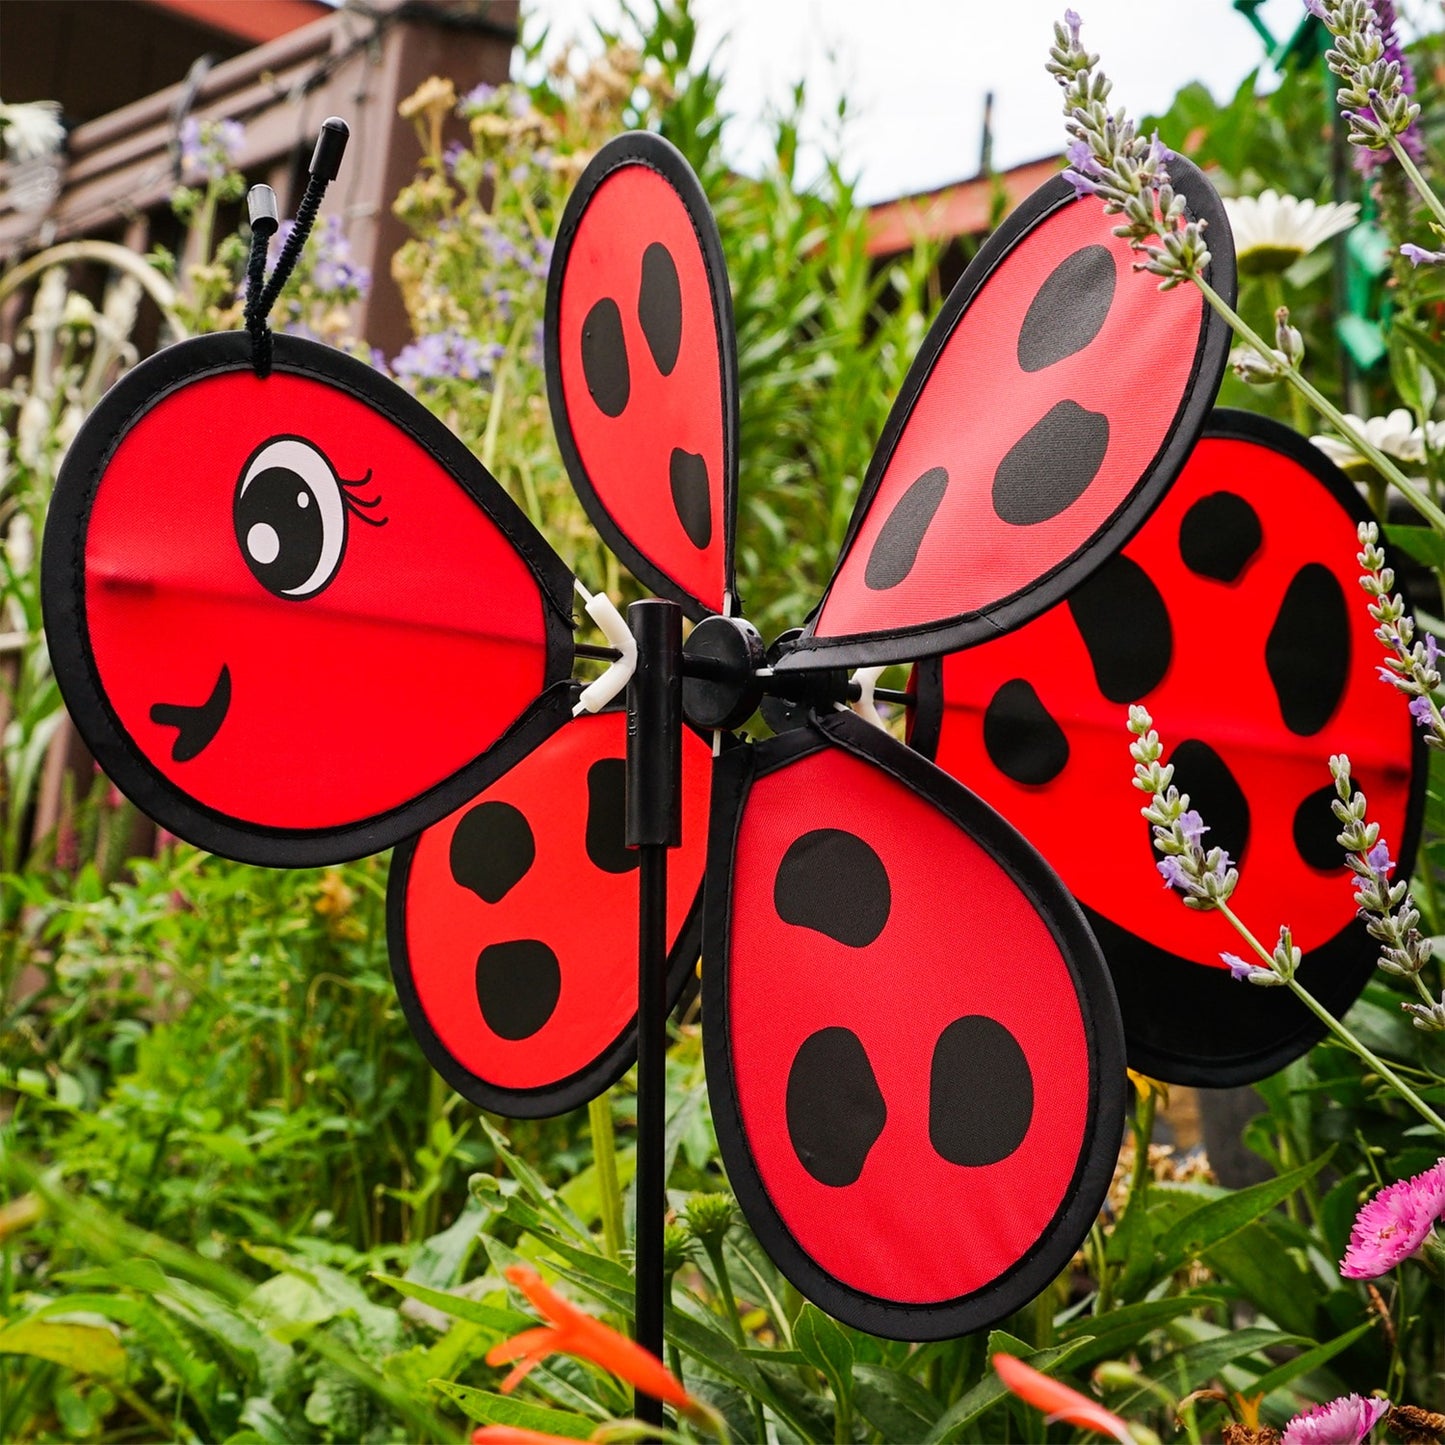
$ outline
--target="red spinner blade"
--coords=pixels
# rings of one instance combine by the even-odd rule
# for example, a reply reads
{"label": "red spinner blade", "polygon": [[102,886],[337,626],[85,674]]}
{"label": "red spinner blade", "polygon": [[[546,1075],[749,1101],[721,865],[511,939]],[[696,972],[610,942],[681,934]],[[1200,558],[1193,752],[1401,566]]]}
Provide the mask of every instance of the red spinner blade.
{"label": "red spinner blade", "polygon": [[1124,1073],[1121,1027],[1106,969],[1081,914],[1051,870],[1015,830],[977,798],[887,735],[850,714],[839,713],[720,759],[715,775],[705,920],[704,1018],[709,1095],[728,1178],[760,1242],[793,1282],[825,1311],[860,1329],[900,1339],[943,1338],[986,1327],[1026,1303],[1063,1269],[1096,1218],[1112,1175],[1122,1128]]}
{"label": "red spinner blade", "polygon": [[[1064,596],[1136,531],[1185,461],[1212,404],[1227,358],[1229,331],[1190,284],[1160,293],[1157,278],[1133,269],[1136,259],[1095,197],[1079,198],[1060,176],[1039,189],[984,245],[947,300],[909,373],[864,481],[837,569],[818,612],[782,669],[898,662],[981,641],[1020,625]],[[1179,157],[1170,171],[1192,217],[1208,222],[1209,282],[1227,298],[1235,292],[1233,248],[1222,206],[1205,177]]]}
{"label": "red spinner blade", "polygon": [[1211,829],[1204,843],[1223,847],[1243,867],[1231,907],[1269,944],[1286,923],[1305,954],[1300,979],[1336,1014],[1348,1009],[1372,972],[1377,949],[1358,922],[1333,814],[1329,756],[1344,752],[1405,877],[1418,839],[1426,782],[1425,751],[1401,697],[1376,679],[1379,650],[1358,581],[1356,525],[1370,515],[1351,483],[1316,449],[1286,427],[1243,412],[1217,412],[1179,479],[1137,537],[1062,604],[1012,635],[919,669],[919,716],[912,739],[1035,840],[1084,908],[1108,961],[1123,1012],[1130,1064],[1155,1078],[1210,1087],[1248,1083],[1274,1072],[1315,1043],[1324,1030],[1287,991],[1251,988],[1232,979],[1219,954],[1246,951],[1221,915],[1187,910],[1161,883],[1127,752],[1127,706],[1142,701],[1153,714],[1178,786]]}
{"label": "red spinner blade", "polygon": [[732,592],[738,430],[736,360],[731,298],[717,227],[697,179],[680,153],[657,135],[639,132],[622,135],[602,148],[583,173],[564,210],[549,278],[545,330],[547,384],[555,431],[575,489],[601,535],[618,557],[656,594],[676,600],[692,618],[725,611]]}
{"label": "red spinner blade", "polygon": [[207,849],[248,862],[301,866],[377,852],[443,816],[566,720],[572,655],[569,572],[492,477],[420,403],[372,369],[330,347],[278,335],[271,375],[258,379],[244,333],[203,336],[167,348],[129,373],[102,400],[67,454],[50,508],[43,558],[43,598],[49,648],[68,708],[98,761],[129,797],[165,827]]}
{"label": "red spinner blade", "polygon": [[[453,1088],[478,1106],[513,1118],[558,1114],[586,1102],[621,1076],[636,1056],[639,853],[624,846],[626,715],[617,711],[575,718],[468,804],[396,851],[388,891],[389,952],[397,991],[413,1033],[432,1064]],[[669,1005],[693,976],[699,953],[701,889],[712,756],[708,744],[689,729],[683,729],[683,846],[668,853]]]}

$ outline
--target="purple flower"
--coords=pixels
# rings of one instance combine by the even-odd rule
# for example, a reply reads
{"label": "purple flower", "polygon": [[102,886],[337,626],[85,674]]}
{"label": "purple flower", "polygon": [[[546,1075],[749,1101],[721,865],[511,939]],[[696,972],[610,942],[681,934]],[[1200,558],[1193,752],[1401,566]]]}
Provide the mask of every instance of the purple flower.
{"label": "purple flower", "polygon": [[1420,726],[1429,728],[1433,723],[1433,715],[1431,702],[1428,697],[1420,696],[1414,698],[1409,702],[1408,707],[1410,713]]}
{"label": "purple flower", "polygon": [[1219,956],[1229,968],[1232,978],[1236,980],[1247,980],[1258,970],[1258,966],[1250,963],[1236,955],[1228,952],[1221,952]]}
{"label": "purple flower", "polygon": [[1194,810],[1189,810],[1181,814],[1178,820],[1180,830],[1185,840],[1192,845],[1198,845],[1204,833],[1211,830],[1204,824],[1200,814]]}
{"label": "purple flower", "polygon": [[455,329],[424,335],[404,348],[391,363],[395,377],[412,381],[451,379],[475,381],[491,374],[493,360],[500,347],[487,348]]}
{"label": "purple flower", "polygon": [[1192,891],[1190,881],[1185,873],[1178,857],[1169,856],[1159,860],[1155,866],[1164,880],[1165,886],[1188,892]]}
{"label": "purple flower", "polygon": [[1098,194],[1099,188],[1096,182],[1072,168],[1067,168],[1062,173],[1062,178],[1074,188],[1076,199]]}
{"label": "purple flower", "polygon": [[342,220],[332,215],[311,237],[310,244],[314,257],[311,276],[314,285],[321,291],[334,292],[355,292],[363,296],[369,291],[371,278],[368,268],[352,263],[349,243],[345,237]]}
{"label": "purple flower", "polygon": [[1431,251],[1412,243],[1405,243],[1399,247],[1399,254],[1411,262],[1412,266],[1418,267],[1421,263],[1437,264],[1445,260],[1445,251]]}
{"label": "purple flower", "polygon": [[460,141],[452,141],[447,144],[443,152],[443,162],[449,175],[454,174],[459,160],[467,152],[467,148]]}
{"label": "purple flower", "polygon": [[220,180],[234,165],[244,142],[245,130],[242,124],[231,119],[202,120],[193,115],[187,117],[182,125],[179,138],[182,173],[189,182],[204,184]]}
{"label": "purple flower", "polygon": [[1436,670],[1439,653],[1439,649],[1434,635],[1427,633],[1425,639],[1426,667],[1432,670]]}
{"label": "purple flower", "polygon": [[1312,15],[1321,20],[1326,20],[1326,15],[1323,0],[1304,0],[1304,4],[1307,11]]}
{"label": "purple flower", "polygon": [[463,115],[468,115],[484,108],[492,102],[497,93],[497,86],[481,82],[461,97],[459,108]]}
{"label": "purple flower", "polygon": [[1080,47],[1081,18],[1078,13],[1070,9],[1065,12],[1064,21],[1069,33],[1071,45],[1076,48]]}
{"label": "purple flower", "polygon": [[1387,844],[1384,839],[1380,839],[1377,843],[1366,855],[1366,861],[1376,872],[1387,873],[1393,870],[1395,863],[1390,857]]}
{"label": "purple flower", "polygon": [[[1401,93],[1407,97],[1416,94],[1416,84],[1413,72],[1398,38],[1397,21],[1393,0],[1370,0],[1375,23],[1379,31],[1383,47],[1382,61],[1387,64],[1393,61],[1399,68]],[[1388,149],[1376,149],[1361,146],[1353,148],[1355,169],[1367,176],[1372,176],[1393,159],[1393,153]],[[1412,121],[1408,128],[1397,137],[1402,149],[1417,163],[1424,159],[1425,152],[1423,139],[1416,121]],[[1369,120],[1376,118],[1368,111],[1356,112]]]}
{"label": "purple flower", "polygon": [[1282,1445],[1359,1445],[1392,1406],[1388,1399],[1365,1398],[1352,1394],[1323,1405],[1315,1407],[1296,1416],[1286,1425],[1282,1437]]}

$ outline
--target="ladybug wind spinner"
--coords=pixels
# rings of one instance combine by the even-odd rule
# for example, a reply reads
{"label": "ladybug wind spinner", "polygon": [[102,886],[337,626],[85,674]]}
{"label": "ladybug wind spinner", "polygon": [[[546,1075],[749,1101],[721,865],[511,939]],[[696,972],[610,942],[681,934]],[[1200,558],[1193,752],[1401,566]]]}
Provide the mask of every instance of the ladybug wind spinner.
{"label": "ladybug wind spinner", "polygon": [[[390,946],[399,995],[426,1056],[456,1089],[484,1107],[524,1116],[572,1108],[617,1078],[639,1053],[638,1337],[659,1346],[663,1018],[702,951],[706,1062],[714,1119],[729,1179],[759,1240],[803,1292],[844,1321],[883,1335],[924,1340],[984,1327],[1022,1306],[1065,1267],[1104,1201],[1122,1130],[1125,1057],[1164,1076],[1228,1082],[1276,1067],[1314,1037],[1282,1000],[1231,984],[1197,915],[1165,911],[1127,769],[1124,703],[1146,698],[1220,842],[1292,857],[1271,901],[1299,928],[1318,904],[1317,945],[1304,965],[1341,1009],[1359,989],[1367,943],[1323,896],[1337,863],[1324,857],[1323,757],[1347,749],[1411,836],[1424,776],[1383,690],[1351,687],[1344,668],[1368,643],[1362,607],[1345,608],[1358,503],[1329,466],[1279,428],[1226,420],[1196,449],[1227,356],[1227,331],[1190,286],[1160,293],[1096,204],[1050,181],[985,244],[928,332],[869,468],[832,582],[801,634],[769,652],[740,612],[733,572],[738,404],[730,292],[712,214],[681,155],[654,135],[629,134],[602,148],[567,204],[550,274],[545,334],[549,400],[564,459],[588,514],[621,560],[657,595],[620,619],[603,598],[586,601],[614,643],[608,674],[585,690],[573,678],[573,576],[484,468],[411,395],[338,351],[263,329],[180,342],[135,369],[106,396],[71,449],[57,486],[43,554],[47,633],[65,699],[99,761],[133,800],[178,834],[228,857],[294,867],[398,846],[390,881]],[[938,658],[920,665],[911,748],[847,710],[849,668]],[[1176,161],[1174,187],[1210,229],[1212,286],[1231,296],[1234,264],[1223,208],[1197,169]],[[751,745],[731,736],[765,699],[784,731]],[[602,705],[626,682],[627,714]]]}

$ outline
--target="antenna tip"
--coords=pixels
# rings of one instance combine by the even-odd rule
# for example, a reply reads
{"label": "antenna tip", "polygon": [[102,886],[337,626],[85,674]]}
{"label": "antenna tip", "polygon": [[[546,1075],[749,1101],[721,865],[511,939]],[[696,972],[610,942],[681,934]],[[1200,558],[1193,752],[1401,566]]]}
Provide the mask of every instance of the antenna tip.
{"label": "antenna tip", "polygon": [[275,193],[269,185],[260,184],[250,188],[247,197],[248,216],[252,230],[268,237],[277,230],[279,214]]}
{"label": "antenna tip", "polygon": [[338,174],[349,136],[349,126],[341,117],[332,116],[323,121],[318,139],[310,165],[310,174],[315,179],[330,183]]}

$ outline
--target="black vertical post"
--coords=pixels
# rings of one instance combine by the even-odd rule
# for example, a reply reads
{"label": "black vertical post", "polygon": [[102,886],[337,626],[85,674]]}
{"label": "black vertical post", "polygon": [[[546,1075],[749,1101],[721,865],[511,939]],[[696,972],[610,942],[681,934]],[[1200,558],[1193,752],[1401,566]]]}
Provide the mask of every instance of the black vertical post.
{"label": "black vertical post", "polygon": [[[670,600],[650,599],[631,604],[627,620],[638,646],[637,668],[629,686],[626,779],[626,843],[640,852],[638,1055],[638,1132],[635,1195],[635,1316],[637,1342],[661,1359],[663,1355],[664,1278],[662,1253],[665,1206],[665,1090],[667,937],[666,914],[667,850],[681,843],[681,729],[682,645],[680,608]],[[662,1402],[638,1391],[634,1406],[637,1419],[661,1426]]]}

